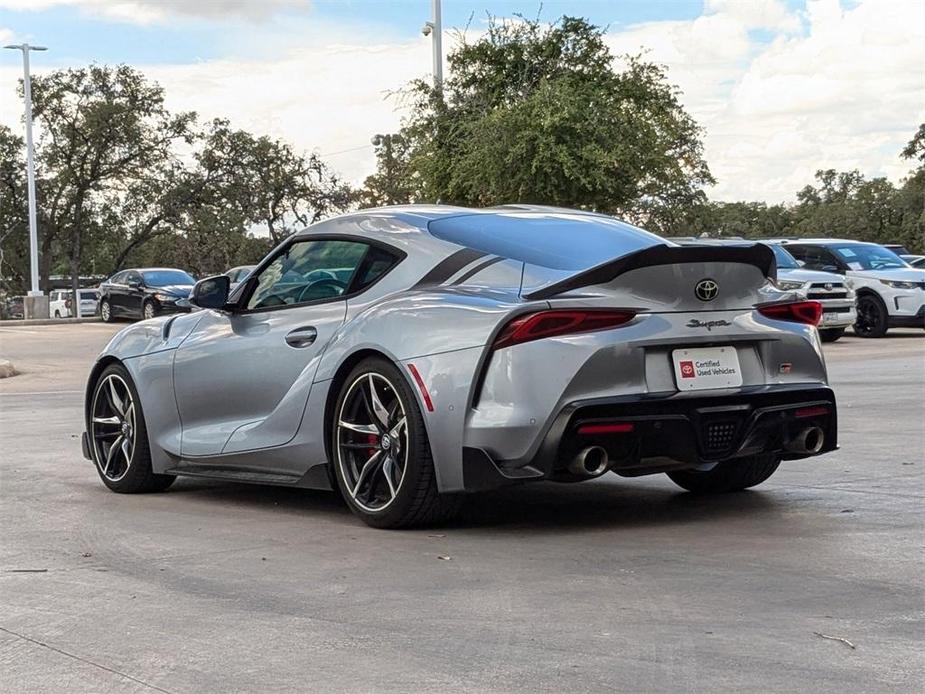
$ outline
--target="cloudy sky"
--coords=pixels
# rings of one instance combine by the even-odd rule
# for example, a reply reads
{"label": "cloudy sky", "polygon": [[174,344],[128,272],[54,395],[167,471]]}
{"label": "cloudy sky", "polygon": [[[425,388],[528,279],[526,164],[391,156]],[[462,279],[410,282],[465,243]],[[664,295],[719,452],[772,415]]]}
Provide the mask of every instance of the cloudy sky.
{"label": "cloudy sky", "polygon": [[[709,191],[713,199],[787,201],[821,168],[853,169],[898,180],[910,169],[897,154],[925,116],[925,0],[543,0],[540,18],[552,21],[562,14],[581,15],[608,29],[607,40],[616,55],[643,50],[668,67],[670,79],[682,89],[685,106],[705,129],[706,157],[719,183]],[[227,116],[237,126],[286,139],[300,149],[317,151],[347,178],[358,183],[374,166],[370,135],[396,129],[401,115],[398,102],[386,96],[413,78],[430,73],[430,41],[419,32],[430,13],[430,0],[0,0],[0,44],[26,41],[51,48],[33,56],[33,72],[92,63],[127,63],[140,68],[165,87],[171,108],[196,110],[204,118]],[[540,0],[444,0],[445,48],[453,45],[454,28],[477,36],[487,16],[538,15]],[[0,121],[21,131],[21,106],[14,91],[22,69],[16,52],[0,53]]]}

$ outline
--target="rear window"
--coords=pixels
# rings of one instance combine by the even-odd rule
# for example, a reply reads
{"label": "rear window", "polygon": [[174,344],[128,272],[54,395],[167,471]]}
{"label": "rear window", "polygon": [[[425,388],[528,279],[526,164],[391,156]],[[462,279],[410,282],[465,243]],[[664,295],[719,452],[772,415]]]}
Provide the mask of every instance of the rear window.
{"label": "rear window", "polygon": [[428,229],[433,236],[463,246],[508,259],[557,270],[573,271],[582,270],[651,246],[660,245],[675,245],[660,237],[615,219],[606,217],[563,213],[527,213],[505,212],[501,213],[464,215],[439,219],[430,222]]}
{"label": "rear window", "polygon": [[94,300],[98,298],[99,294],[97,290],[82,290],[80,293],[81,299],[86,300]]}

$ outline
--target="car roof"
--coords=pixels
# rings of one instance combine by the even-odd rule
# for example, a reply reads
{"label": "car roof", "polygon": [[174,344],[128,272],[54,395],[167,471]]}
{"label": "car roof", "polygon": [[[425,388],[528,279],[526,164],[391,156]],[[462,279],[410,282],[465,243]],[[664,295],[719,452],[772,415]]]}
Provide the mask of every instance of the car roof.
{"label": "car roof", "polygon": [[[820,245],[821,246],[847,244],[860,245],[877,246],[882,245],[871,242],[866,242],[849,239],[817,238],[799,238],[795,239],[789,238],[777,240],[779,243],[790,244],[792,243]],[[775,240],[771,240],[767,242],[772,242]]]}
{"label": "car roof", "polygon": [[560,270],[574,270],[654,245],[675,245],[669,241],[611,216],[587,211],[536,205],[512,205],[489,208],[470,208],[447,205],[404,205],[357,211],[325,220],[297,233],[296,238],[308,238],[328,233],[353,235],[398,246],[408,253],[434,251],[438,253],[463,248],[508,259]]}

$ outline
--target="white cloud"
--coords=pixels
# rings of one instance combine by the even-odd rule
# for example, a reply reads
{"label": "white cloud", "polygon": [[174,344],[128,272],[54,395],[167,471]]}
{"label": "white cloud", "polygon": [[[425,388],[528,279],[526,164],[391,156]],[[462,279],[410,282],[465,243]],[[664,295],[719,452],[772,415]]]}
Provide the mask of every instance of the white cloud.
{"label": "white cloud", "polygon": [[38,11],[61,7],[76,7],[86,14],[123,22],[138,24],[164,23],[174,17],[206,18],[218,20],[232,18],[256,21],[266,19],[279,10],[306,9],[310,6],[310,0],[0,0],[0,8],[21,11],[27,10]]}
{"label": "white cloud", "polygon": [[[805,12],[789,12],[777,1],[709,1],[702,16],[689,21],[661,21],[632,26],[608,34],[607,42],[617,54],[649,49],[648,57],[669,66],[669,79],[681,87],[686,108],[706,129],[704,152],[719,185],[709,191],[715,199],[790,200],[819,168],[859,169],[868,175],[886,175],[898,181],[911,167],[897,155],[925,117],[925,44],[920,35],[925,22],[925,2],[864,0],[846,10],[835,0],[811,0]],[[430,39],[395,40],[367,30],[317,27],[299,34],[299,43],[286,43],[275,58],[238,49],[236,54],[256,57],[170,66],[137,66],[165,87],[170,108],[197,110],[203,119],[227,116],[234,125],[286,139],[300,149],[330,154],[327,160],[353,182],[360,182],[375,166],[369,136],[398,127],[397,100],[384,97],[416,77],[426,76],[430,69]],[[20,70],[15,64],[0,66],[0,121],[19,128],[20,107],[12,97]]]}
{"label": "white cloud", "polygon": [[[659,22],[636,26],[609,38],[610,45],[618,52],[636,51],[641,44],[652,48],[649,57],[668,66],[670,79],[682,88],[684,105],[705,128],[705,155],[719,184],[709,192],[716,199],[792,200],[819,168],[858,169],[870,176],[885,175],[897,181],[912,167],[897,155],[925,117],[925,45],[920,32],[925,23],[925,2],[896,0],[887,3],[865,0],[846,10],[835,0],[809,0],[804,16],[782,15],[776,3],[710,1],[705,15],[688,22]],[[777,27],[765,43],[750,36],[749,29]]]}

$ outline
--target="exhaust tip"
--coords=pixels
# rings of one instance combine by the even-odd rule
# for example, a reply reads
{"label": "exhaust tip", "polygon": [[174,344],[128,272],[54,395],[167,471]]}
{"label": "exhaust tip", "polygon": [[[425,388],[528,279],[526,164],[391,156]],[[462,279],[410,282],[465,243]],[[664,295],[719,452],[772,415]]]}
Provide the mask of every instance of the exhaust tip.
{"label": "exhaust tip", "polygon": [[800,453],[816,454],[820,452],[823,447],[825,440],[825,433],[819,426],[813,426],[802,430],[790,441],[787,447],[791,452]]}
{"label": "exhaust tip", "polygon": [[609,457],[606,449],[600,446],[592,446],[584,449],[574,458],[568,469],[574,474],[587,477],[596,477],[601,475],[609,469]]}

